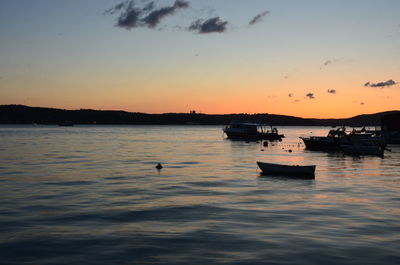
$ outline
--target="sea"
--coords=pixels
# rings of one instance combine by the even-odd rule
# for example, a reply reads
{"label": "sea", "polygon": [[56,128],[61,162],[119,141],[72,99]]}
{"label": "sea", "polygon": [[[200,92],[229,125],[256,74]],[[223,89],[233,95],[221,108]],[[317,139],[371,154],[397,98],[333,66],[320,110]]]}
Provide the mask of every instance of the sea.
{"label": "sea", "polygon": [[[383,157],[346,155],[339,153],[306,151],[299,137],[309,135],[327,135],[329,127],[277,127],[286,136],[281,142],[258,142],[232,141],[225,138],[221,126],[123,126],[77,125],[70,127],[35,125],[0,125],[0,264],[185,264],[325,264],[381,264],[400,264],[400,145],[389,145]],[[256,161],[302,165],[316,165],[315,179],[295,179],[284,176],[268,176],[260,174]],[[160,170],[154,168],[159,162],[164,167]]]}

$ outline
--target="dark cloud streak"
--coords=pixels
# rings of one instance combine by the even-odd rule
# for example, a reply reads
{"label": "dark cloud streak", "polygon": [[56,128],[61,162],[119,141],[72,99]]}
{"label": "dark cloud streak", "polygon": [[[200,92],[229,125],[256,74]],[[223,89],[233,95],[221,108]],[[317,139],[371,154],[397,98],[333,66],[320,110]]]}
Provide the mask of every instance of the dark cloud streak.
{"label": "dark cloud streak", "polygon": [[261,22],[263,17],[269,14],[269,11],[265,11],[263,12],[258,14],[253,18],[252,18],[248,24],[250,25],[254,25],[255,24]]}
{"label": "dark cloud streak", "polygon": [[327,92],[328,93],[332,94],[336,94],[336,90],[334,89],[328,89]]}
{"label": "dark cloud streak", "polygon": [[227,29],[228,22],[227,21],[223,21],[218,17],[213,17],[215,18],[211,18],[204,21],[200,19],[195,21],[190,25],[188,29],[191,31],[196,31],[201,34],[212,33],[222,33],[226,31]]}
{"label": "dark cloud streak", "polygon": [[368,82],[363,85],[366,87],[378,87],[382,88],[392,86],[397,84],[398,83],[394,81],[390,79],[391,80],[389,80],[385,82],[372,83]]}
{"label": "dark cloud streak", "polygon": [[134,7],[134,2],[132,1],[127,4],[125,11],[122,12],[118,18],[116,26],[121,27],[129,30],[136,27],[140,26],[140,17],[143,11],[139,9]]}
{"label": "dark cloud streak", "polygon": [[[153,28],[157,26],[164,17],[174,14],[176,10],[181,9],[187,8],[189,7],[189,3],[183,0],[176,0],[173,6],[164,7],[156,10],[151,11],[147,16],[142,19],[142,20],[148,27]],[[155,6],[151,6],[152,9]],[[147,7],[150,5],[146,6]]]}
{"label": "dark cloud streak", "polygon": [[307,93],[306,96],[307,97],[310,99],[315,99],[314,93]]}
{"label": "dark cloud streak", "polygon": [[143,8],[135,7],[135,0],[127,0],[129,1],[122,2],[109,9],[104,12],[106,14],[114,14],[119,13],[117,20],[116,26],[130,30],[130,29],[138,27],[142,27],[146,26],[150,28],[153,28],[157,26],[161,23],[161,20],[167,16],[172,15],[179,9],[189,8],[189,2],[182,0],[176,0],[172,6],[163,7],[155,10],[154,0],[145,5]]}

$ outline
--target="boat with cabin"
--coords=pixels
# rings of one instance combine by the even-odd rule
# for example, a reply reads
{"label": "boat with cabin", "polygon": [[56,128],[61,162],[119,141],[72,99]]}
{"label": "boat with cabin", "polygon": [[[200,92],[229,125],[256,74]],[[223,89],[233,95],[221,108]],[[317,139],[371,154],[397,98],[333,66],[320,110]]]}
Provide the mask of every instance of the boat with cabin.
{"label": "boat with cabin", "polygon": [[343,137],[347,135],[346,131],[344,127],[341,127],[336,129],[332,129],[329,131],[327,136],[318,136],[300,137],[303,141],[305,145],[307,150],[322,151],[333,151],[340,150],[340,143]]}
{"label": "boat with cabin", "polygon": [[[277,129],[262,123],[256,122],[232,121],[229,125],[222,129],[225,134],[226,134],[228,139],[234,139],[255,140],[281,140],[285,136],[279,133]],[[267,128],[270,127],[270,129]]]}
{"label": "boat with cabin", "polygon": [[371,130],[364,127],[360,129],[354,128],[350,131],[346,131],[346,127],[341,127],[336,129],[332,129],[329,131],[327,136],[320,136],[300,137],[303,141],[305,145],[307,150],[324,151],[343,151],[342,145],[346,145],[345,149],[347,150],[347,146],[351,146],[356,145],[358,146],[363,145],[373,146],[377,145],[383,149],[385,149],[386,145],[385,139],[381,136],[381,131],[375,129]]}

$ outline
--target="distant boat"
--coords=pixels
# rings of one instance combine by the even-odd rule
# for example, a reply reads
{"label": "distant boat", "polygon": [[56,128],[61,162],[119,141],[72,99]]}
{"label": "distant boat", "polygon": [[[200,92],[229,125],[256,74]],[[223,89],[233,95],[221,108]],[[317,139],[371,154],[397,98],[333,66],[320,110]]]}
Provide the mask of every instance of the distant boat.
{"label": "distant boat", "polygon": [[346,131],[346,127],[341,127],[337,129],[333,129],[329,131],[327,136],[320,136],[300,137],[303,141],[305,145],[307,150],[324,151],[339,151],[343,150],[342,145],[353,145],[354,142],[364,141],[368,141],[375,142],[380,145],[384,148],[385,144],[384,138],[381,136],[381,132],[377,130],[367,130],[364,126],[361,130],[356,130],[355,128],[351,131]]}
{"label": "distant boat", "polygon": [[294,177],[302,178],[306,177],[310,178],[314,178],[315,176],[315,170],[316,166],[314,165],[301,166],[299,165],[288,165],[271,163],[257,162],[257,164],[264,174],[276,174]]}
{"label": "distant boat", "polygon": [[232,121],[229,126],[224,127],[222,131],[226,134],[228,139],[233,139],[256,140],[280,140],[285,137],[283,134],[279,134],[276,128],[267,129],[267,125],[262,123],[254,122]]}

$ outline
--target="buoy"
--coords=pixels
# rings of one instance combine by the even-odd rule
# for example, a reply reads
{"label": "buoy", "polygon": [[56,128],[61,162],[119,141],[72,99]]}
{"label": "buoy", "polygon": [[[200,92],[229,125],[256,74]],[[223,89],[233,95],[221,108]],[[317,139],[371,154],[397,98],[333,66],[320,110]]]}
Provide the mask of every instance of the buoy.
{"label": "buoy", "polygon": [[159,163],[158,163],[156,167],[156,168],[160,170],[161,169],[164,167]]}

